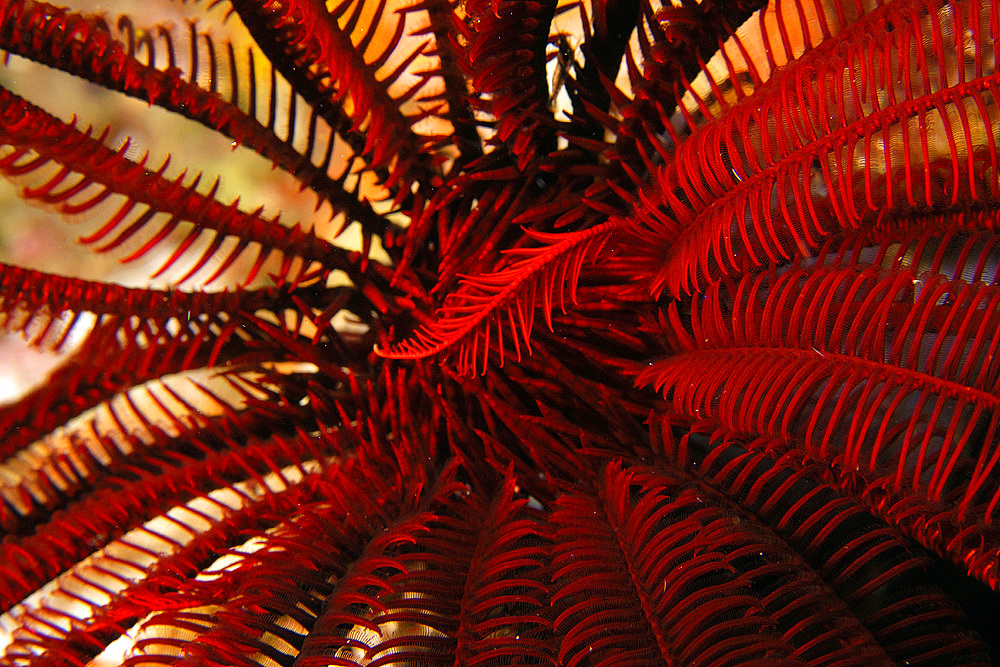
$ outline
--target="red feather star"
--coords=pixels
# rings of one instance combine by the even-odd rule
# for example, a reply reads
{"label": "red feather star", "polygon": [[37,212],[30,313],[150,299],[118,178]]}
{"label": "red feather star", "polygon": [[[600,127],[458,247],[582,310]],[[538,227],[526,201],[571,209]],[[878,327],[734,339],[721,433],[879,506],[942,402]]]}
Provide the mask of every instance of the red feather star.
{"label": "red feather star", "polygon": [[274,182],[293,180],[315,215],[297,223],[253,203],[258,193],[228,194],[227,183],[107,130],[44,107],[13,74],[0,76],[0,172],[25,200],[77,226],[82,245],[147,269],[141,286],[0,263],[0,324],[64,359],[43,383],[0,410],[0,667],[82,666],[316,667],[335,666],[974,665],[1000,661],[1000,280],[1000,6],[963,0],[190,0],[176,4],[193,19],[145,25],[139,16],[24,0],[0,0],[0,45],[8,72],[72,76],[180,117],[193,137],[219,135],[245,158],[271,164]]}

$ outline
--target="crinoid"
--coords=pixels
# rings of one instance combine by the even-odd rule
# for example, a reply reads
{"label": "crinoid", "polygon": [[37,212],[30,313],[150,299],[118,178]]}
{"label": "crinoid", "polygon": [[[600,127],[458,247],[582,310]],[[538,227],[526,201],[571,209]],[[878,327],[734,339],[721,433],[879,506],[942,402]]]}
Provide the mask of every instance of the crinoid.
{"label": "crinoid", "polygon": [[146,267],[151,282],[138,287],[3,264],[0,281],[4,328],[68,356],[44,383],[1,410],[0,665],[477,666],[523,665],[984,664],[996,658],[1000,539],[1000,171],[1000,7],[975,1],[756,0],[214,0],[177,5],[199,20],[140,26],[142,19],[22,0],[0,0],[0,49],[37,77],[71,75],[185,118],[193,138],[217,133],[249,160],[264,159],[317,213],[294,225],[162,153],[143,154],[116,133],[36,106],[16,84],[0,90],[0,169],[23,197],[76,224],[83,244]]}

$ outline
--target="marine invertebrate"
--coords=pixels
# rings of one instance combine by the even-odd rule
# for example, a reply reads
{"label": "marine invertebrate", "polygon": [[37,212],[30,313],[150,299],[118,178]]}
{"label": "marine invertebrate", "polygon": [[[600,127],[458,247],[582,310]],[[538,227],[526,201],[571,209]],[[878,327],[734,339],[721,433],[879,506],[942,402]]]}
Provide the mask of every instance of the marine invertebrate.
{"label": "marine invertebrate", "polygon": [[[82,241],[149,265],[169,287],[132,288],[4,265],[0,279],[5,326],[46,347],[77,346],[46,384],[3,410],[0,570],[3,665],[361,665],[963,663],[989,663],[989,613],[998,589],[998,251],[997,54],[1000,8],[975,2],[743,2],[623,0],[219,1],[193,7],[223,13],[247,43],[205,33],[202,24],[157,26],[24,0],[0,1],[0,48],[199,122],[293,175],[333,224],[293,225],[221,195],[219,183],[134,154],[107,133],[56,117],[7,89],[0,90],[0,170],[24,196],[84,225]],[[346,229],[360,230],[355,247],[335,242]]]}

